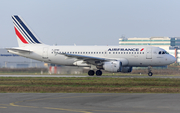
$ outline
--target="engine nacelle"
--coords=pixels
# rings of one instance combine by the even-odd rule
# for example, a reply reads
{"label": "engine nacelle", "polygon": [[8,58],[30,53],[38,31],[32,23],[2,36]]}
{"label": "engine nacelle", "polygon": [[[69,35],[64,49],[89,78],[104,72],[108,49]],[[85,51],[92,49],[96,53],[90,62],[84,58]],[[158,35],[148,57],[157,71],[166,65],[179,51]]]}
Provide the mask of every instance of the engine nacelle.
{"label": "engine nacelle", "polygon": [[121,70],[122,73],[128,73],[132,72],[132,67],[122,67]]}
{"label": "engine nacelle", "polygon": [[122,64],[122,62],[120,61],[111,61],[109,62],[105,62],[103,66],[103,68],[105,71],[114,72],[121,72]]}

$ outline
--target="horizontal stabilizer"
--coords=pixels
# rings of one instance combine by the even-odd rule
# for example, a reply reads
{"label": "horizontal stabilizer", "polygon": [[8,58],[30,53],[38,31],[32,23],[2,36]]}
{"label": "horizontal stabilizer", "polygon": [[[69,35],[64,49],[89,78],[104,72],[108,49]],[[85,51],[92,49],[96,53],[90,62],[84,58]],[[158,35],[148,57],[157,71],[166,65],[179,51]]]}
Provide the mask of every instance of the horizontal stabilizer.
{"label": "horizontal stabilizer", "polygon": [[7,48],[5,49],[9,51],[7,52],[12,52],[25,53],[30,53],[34,52],[29,50],[17,48]]}

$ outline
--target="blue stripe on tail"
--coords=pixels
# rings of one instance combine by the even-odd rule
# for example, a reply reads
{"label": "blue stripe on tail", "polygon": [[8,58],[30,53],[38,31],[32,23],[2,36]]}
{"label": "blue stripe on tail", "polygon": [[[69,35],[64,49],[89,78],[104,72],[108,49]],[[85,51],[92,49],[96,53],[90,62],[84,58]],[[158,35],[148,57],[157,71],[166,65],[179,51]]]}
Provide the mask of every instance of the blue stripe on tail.
{"label": "blue stripe on tail", "polygon": [[[16,21],[14,18],[12,17],[13,20],[14,20],[15,23],[14,24],[16,28],[19,30],[20,33],[22,31],[23,33],[21,33],[23,35],[25,34],[25,37],[24,38],[26,38],[27,41],[28,41],[27,38],[30,40],[31,43],[35,43],[31,40],[31,38],[27,35],[27,33],[24,31],[24,29],[19,25],[19,22]],[[25,33],[23,34],[23,33]],[[16,23],[16,24],[15,24]]]}
{"label": "blue stripe on tail", "polygon": [[37,43],[41,44],[41,42],[39,42],[35,36],[33,34],[23,22],[18,16],[14,16],[16,19],[26,31],[32,39],[33,40],[29,39],[32,41],[32,40]]}

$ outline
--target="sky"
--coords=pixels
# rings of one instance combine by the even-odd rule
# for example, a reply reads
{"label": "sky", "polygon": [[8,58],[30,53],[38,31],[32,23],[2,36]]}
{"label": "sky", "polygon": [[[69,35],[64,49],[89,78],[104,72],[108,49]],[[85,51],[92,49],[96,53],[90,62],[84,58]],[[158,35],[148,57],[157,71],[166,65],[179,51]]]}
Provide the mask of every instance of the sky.
{"label": "sky", "polygon": [[0,40],[0,48],[9,47],[14,47],[18,46],[11,15],[20,15],[42,42],[49,45],[55,45],[53,44],[62,45],[119,45],[119,37],[125,36],[126,38],[139,37],[145,38],[146,37],[159,37],[157,36],[166,37],[180,37],[180,0],[0,0]]}

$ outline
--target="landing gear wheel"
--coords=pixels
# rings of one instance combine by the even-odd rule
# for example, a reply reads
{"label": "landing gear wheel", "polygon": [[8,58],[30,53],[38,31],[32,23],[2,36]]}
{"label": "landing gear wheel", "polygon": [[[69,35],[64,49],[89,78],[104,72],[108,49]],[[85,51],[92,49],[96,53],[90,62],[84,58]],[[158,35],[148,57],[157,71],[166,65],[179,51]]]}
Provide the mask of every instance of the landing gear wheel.
{"label": "landing gear wheel", "polygon": [[148,66],[148,76],[152,76],[153,74],[151,71],[151,66]]}
{"label": "landing gear wheel", "polygon": [[101,76],[102,75],[102,71],[101,70],[97,70],[96,72],[96,76]]}
{"label": "landing gear wheel", "polygon": [[151,72],[149,72],[148,75],[151,76],[154,74]]}
{"label": "landing gear wheel", "polygon": [[88,73],[89,76],[94,76],[94,71],[93,70],[89,70]]}

